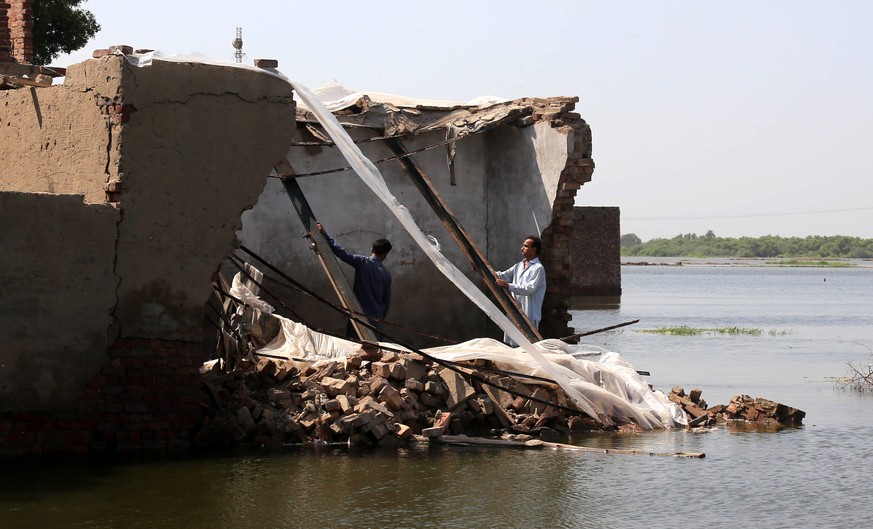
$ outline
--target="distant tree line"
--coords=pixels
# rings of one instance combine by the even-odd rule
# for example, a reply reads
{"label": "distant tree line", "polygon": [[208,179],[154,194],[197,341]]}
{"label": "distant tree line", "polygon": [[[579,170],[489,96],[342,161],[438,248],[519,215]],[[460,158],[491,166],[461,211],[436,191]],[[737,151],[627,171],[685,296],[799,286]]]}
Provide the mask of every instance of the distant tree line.
{"label": "distant tree line", "polygon": [[644,242],[633,233],[621,235],[621,255],[626,256],[699,257],[768,257],[869,258],[873,257],[873,239],[864,239],[846,236],[808,236],[804,238],[775,236],[728,238],[717,237],[711,230],[699,237],[696,233],[680,234],[670,239],[658,238]]}

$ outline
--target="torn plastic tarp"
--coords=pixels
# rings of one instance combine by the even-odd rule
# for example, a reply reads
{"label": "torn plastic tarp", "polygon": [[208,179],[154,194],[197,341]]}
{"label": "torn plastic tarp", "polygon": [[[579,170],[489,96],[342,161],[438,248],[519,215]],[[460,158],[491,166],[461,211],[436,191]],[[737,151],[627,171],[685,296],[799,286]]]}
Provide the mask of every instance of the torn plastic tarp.
{"label": "torn plastic tarp", "polygon": [[[499,369],[539,377],[550,377],[550,373],[559,372],[572,382],[563,388],[569,397],[589,403],[582,411],[594,417],[605,417],[620,421],[631,421],[647,429],[685,425],[687,421],[684,412],[661,392],[652,390],[648,384],[619,354],[584,345],[571,345],[558,340],[545,340],[534,344],[550,368],[546,369],[521,348],[512,348],[492,338],[481,338],[449,346],[424,349],[420,351],[441,360],[455,362],[481,359],[491,361]],[[275,338],[257,352],[272,358],[279,357],[294,361],[302,360],[315,363],[343,358],[360,350],[360,344],[314,331],[303,324],[274,314],[281,324],[281,330]],[[405,349],[397,344],[389,344],[393,348]]]}
{"label": "torn plastic tarp", "polygon": [[[291,81],[296,92],[303,100],[361,179],[382,201],[440,271],[452,282],[517,344],[537,362],[547,376],[555,381],[565,392],[575,405],[605,425],[610,425],[609,416],[597,413],[595,405],[590,401],[586,393],[574,387],[574,376],[546,360],[536,347],[525,336],[472,281],[468,278],[441,253],[438,245],[432,244],[427,236],[422,232],[406,207],[402,205],[390,191],[376,166],[366,158],[330,111],[325,108],[306,87]],[[639,425],[647,429],[671,425],[645,421]]]}
{"label": "torn plastic tarp", "polygon": [[[435,100],[414,98],[381,92],[367,91],[355,91],[341,84],[334,79],[312,90],[313,95],[331,112],[348,108],[355,105],[360,98],[367,96],[372,102],[386,103],[398,107],[417,107],[440,108],[474,107],[487,106],[507,101],[506,99],[494,96],[481,96],[466,102],[447,100]],[[301,107],[309,109],[310,107],[304,102]]]}
{"label": "torn plastic tarp", "polygon": [[[539,341],[535,345],[552,368],[547,371],[527,353],[490,338],[481,338],[449,346],[423,349],[422,352],[439,359],[454,362],[481,359],[491,361],[498,369],[539,377],[548,377],[550,372],[561,371],[572,381],[569,388],[564,387],[565,393],[583,393],[592,407],[582,410],[594,417],[603,416],[625,421],[631,420],[647,429],[687,424],[684,412],[661,392],[652,390],[646,381],[617,353],[585,345],[571,345],[555,339]],[[241,273],[237,273],[233,281],[232,294],[259,310],[267,317],[271,315],[280,322],[280,332],[256,353],[273,358],[279,357],[294,361],[305,361],[315,363],[343,358],[360,351],[358,343],[311,330],[304,324],[273,314],[272,307],[264,303],[243,284]],[[396,344],[389,344],[394,348],[406,349]]]}

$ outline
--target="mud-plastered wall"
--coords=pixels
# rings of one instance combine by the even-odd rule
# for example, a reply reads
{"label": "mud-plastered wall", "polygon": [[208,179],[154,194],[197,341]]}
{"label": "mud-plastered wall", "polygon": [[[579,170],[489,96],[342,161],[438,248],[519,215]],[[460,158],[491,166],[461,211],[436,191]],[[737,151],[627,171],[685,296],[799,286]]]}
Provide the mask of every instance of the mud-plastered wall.
{"label": "mud-plastered wall", "polygon": [[105,351],[119,279],[114,272],[115,241],[120,212],[110,205],[83,205],[81,196],[0,192],[0,196],[0,265],[3,279],[0,286],[0,411],[19,409],[39,410],[60,408],[76,409],[76,395],[105,361]]}
{"label": "mud-plastered wall", "polygon": [[63,85],[0,91],[0,242],[5,250],[0,253],[0,453],[68,447],[125,447],[132,450],[185,438],[196,421],[197,364],[211,354],[200,343],[204,335],[204,305],[211,294],[212,275],[235,246],[241,213],[255,203],[273,166],[286,155],[295,128],[292,88],[285,80],[256,69],[170,61],[144,61],[142,57],[111,55],[70,66]]}
{"label": "mud-plastered wall", "polygon": [[[225,253],[235,245],[234,232],[240,225],[240,212],[256,202],[273,164],[281,160],[294,132],[292,88],[281,79],[248,70],[199,64],[155,61],[148,67],[138,67],[122,62],[121,96],[109,101],[110,113],[124,123],[115,145],[123,153],[115,182],[111,182],[122,213],[118,247],[118,272],[122,279],[117,312],[122,336],[199,340],[202,334],[202,305],[211,291],[207,279]],[[90,71],[95,65],[86,62],[81,76],[89,85],[98,83],[102,73]]]}

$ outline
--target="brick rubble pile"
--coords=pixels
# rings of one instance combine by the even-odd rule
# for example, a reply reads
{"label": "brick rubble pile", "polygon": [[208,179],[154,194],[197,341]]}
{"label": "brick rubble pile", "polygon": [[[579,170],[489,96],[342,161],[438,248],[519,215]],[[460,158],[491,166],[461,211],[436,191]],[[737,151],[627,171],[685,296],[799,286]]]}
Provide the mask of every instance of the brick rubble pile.
{"label": "brick rubble pile", "polygon": [[727,405],[722,404],[709,407],[701,397],[701,389],[693,388],[687,395],[682,387],[676,386],[667,397],[673,402],[681,406],[688,416],[689,426],[693,427],[742,422],[743,423],[753,423],[764,426],[800,426],[805,415],[803,411],[786,405],[759,397],[753,398],[747,395],[738,395],[733,397]]}
{"label": "brick rubble pile", "polygon": [[[485,361],[478,361],[461,368],[470,378],[446,367],[431,364],[418,354],[386,352],[371,358],[363,353],[319,364],[317,368],[307,363],[262,358],[255,362],[244,360],[231,373],[223,373],[215,366],[204,374],[205,398],[203,424],[195,440],[198,447],[273,446],[302,443],[389,443],[413,440],[414,436],[435,437],[442,435],[490,436],[496,432],[515,434],[563,433],[602,430],[603,426],[586,414],[549,406],[536,400],[572,407],[563,391],[557,385],[527,384],[510,377],[478,369]],[[479,381],[487,380],[520,395],[515,395]],[[623,429],[634,429],[633,425],[622,425]]]}

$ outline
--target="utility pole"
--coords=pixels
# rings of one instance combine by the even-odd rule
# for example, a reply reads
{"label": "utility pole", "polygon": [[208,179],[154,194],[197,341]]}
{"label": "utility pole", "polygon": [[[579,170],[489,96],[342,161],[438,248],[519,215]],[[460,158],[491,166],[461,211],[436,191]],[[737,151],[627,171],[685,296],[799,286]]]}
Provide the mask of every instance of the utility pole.
{"label": "utility pole", "polygon": [[242,63],[245,55],[242,51],[243,42],[242,37],[242,28],[237,26],[236,31],[236,36],[232,43],[233,46],[236,51],[234,52],[234,56],[237,63]]}

